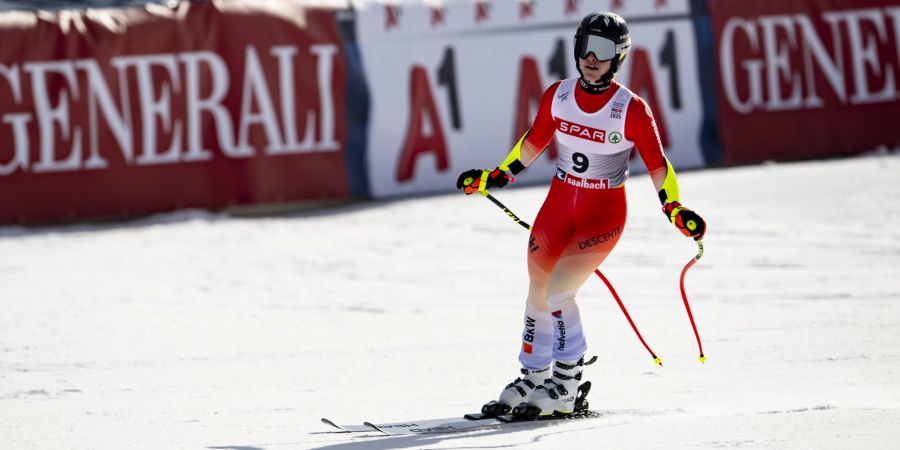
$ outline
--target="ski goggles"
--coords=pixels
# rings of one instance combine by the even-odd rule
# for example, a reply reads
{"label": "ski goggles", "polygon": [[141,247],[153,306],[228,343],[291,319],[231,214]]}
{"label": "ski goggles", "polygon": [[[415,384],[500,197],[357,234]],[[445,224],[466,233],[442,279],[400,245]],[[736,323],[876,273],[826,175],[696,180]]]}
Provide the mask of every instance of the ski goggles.
{"label": "ski goggles", "polygon": [[602,36],[587,34],[583,34],[575,37],[575,45],[576,55],[580,58],[585,59],[592,52],[598,60],[603,61],[611,60],[630,47],[630,38],[621,44],[617,44],[610,39]]}

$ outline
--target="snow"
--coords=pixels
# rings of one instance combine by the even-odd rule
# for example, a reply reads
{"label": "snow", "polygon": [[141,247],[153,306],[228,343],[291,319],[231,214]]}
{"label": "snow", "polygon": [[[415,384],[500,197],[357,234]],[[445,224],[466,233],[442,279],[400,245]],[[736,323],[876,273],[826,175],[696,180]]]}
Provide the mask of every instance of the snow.
{"label": "snow", "polygon": [[[710,223],[703,259],[687,273],[687,290],[709,361],[702,365],[678,290],[678,275],[697,247],[664,220],[646,174],[628,181],[629,221],[619,245],[601,269],[615,286],[650,346],[663,358],[665,367],[655,367],[600,280],[592,277],[578,295],[591,352],[600,359],[584,373],[595,384],[589,400],[601,418],[542,425],[529,424],[462,433],[396,437],[335,433],[318,420],[325,416],[339,423],[388,422],[454,417],[477,410],[516,375],[520,325],[527,285],[525,258],[528,234],[486,199],[455,194],[370,203],[289,216],[247,219],[202,212],[177,213],[123,223],[36,228],[0,227],[0,447],[11,449],[176,449],[612,448],[659,449],[686,448],[896,448],[900,427],[900,154],[838,160],[681,172],[682,200]],[[531,221],[545,196],[546,185],[505,189],[494,194],[525,220]]]}

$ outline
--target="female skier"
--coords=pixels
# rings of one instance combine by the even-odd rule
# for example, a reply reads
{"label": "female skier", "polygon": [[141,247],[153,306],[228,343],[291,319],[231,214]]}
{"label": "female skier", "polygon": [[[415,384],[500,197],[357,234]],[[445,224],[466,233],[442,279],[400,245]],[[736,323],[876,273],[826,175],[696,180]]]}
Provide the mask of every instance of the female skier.
{"label": "female skier", "polygon": [[684,234],[699,240],[705,232],[705,222],[697,214],[681,205],[674,169],[664,155],[652,113],[645,101],[612,79],[626,57],[631,43],[628,28],[623,18],[611,12],[596,12],[586,15],[575,33],[574,54],[580,77],[557,81],[545,91],[534,123],[499,166],[492,170],[469,170],[460,175],[457,186],[468,194],[505,186],[521,171],[535,160],[555,136],[559,152],[556,175],[532,228],[527,255],[530,282],[524,317],[524,329],[519,357],[523,376],[506,386],[498,400],[485,405],[484,412],[496,415],[506,414],[512,409],[545,415],[572,413],[584,363],[586,343],[574,294],[612,250],[622,233],[626,217],[626,198],[624,184],[628,175],[628,160],[632,149],[636,147],[650,174],[667,218]]}

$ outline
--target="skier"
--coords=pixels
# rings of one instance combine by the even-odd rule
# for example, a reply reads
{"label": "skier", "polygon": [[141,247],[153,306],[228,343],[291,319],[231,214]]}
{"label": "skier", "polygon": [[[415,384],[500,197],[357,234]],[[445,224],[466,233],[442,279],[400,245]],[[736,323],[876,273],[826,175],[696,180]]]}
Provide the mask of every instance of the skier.
{"label": "skier", "polygon": [[574,412],[575,399],[585,360],[586,343],[575,295],[580,287],[609,254],[621,236],[626,218],[626,197],[624,188],[631,150],[636,147],[650,174],[667,218],[685,235],[698,240],[704,236],[706,225],[701,217],[681,204],[674,169],[664,155],[651,110],[644,100],[612,79],[626,58],[631,42],[627,25],[623,18],[611,12],[597,12],[586,15],[575,33],[574,54],[579,77],[557,81],[545,91],[532,127],[518,142],[500,165],[492,170],[469,170],[460,175],[456,186],[469,194],[504,187],[537,158],[555,136],[558,146],[558,165],[547,196],[534,222],[527,249],[529,285],[519,359],[523,376],[506,386],[498,400],[485,405],[484,412],[493,415],[513,413],[533,415],[570,414]]}

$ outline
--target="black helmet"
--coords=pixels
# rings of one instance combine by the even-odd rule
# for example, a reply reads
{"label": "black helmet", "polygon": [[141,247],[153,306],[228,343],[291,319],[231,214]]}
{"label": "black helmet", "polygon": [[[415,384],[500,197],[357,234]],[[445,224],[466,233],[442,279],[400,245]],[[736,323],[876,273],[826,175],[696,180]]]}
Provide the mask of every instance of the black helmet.
{"label": "black helmet", "polygon": [[576,32],[574,42],[574,54],[578,71],[583,76],[578,62],[579,58],[587,57],[589,53],[593,52],[598,60],[611,60],[611,69],[600,79],[601,83],[610,81],[626,58],[631,42],[628,27],[624,19],[620,16],[611,12],[593,12],[584,17]]}

